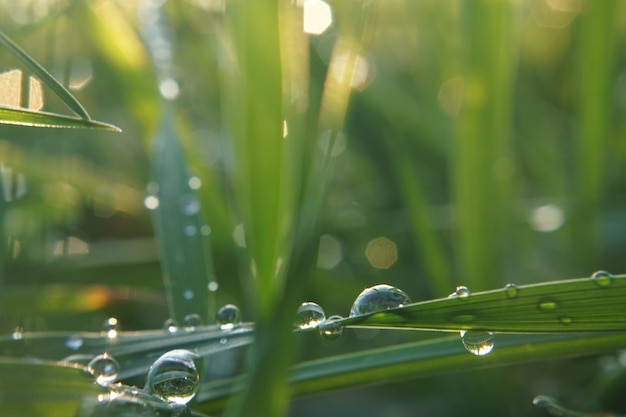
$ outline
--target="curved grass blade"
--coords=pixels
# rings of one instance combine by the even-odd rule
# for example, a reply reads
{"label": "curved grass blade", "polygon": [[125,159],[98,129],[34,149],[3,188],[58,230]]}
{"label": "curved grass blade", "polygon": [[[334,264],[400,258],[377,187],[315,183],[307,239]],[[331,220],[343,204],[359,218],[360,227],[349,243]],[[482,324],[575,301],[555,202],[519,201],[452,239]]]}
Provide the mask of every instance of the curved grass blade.
{"label": "curved grass blade", "polygon": [[58,114],[39,111],[35,111],[19,108],[14,108],[0,107],[0,124],[5,124],[34,127],[55,128],[79,128],[100,129],[117,132],[122,132],[119,127],[109,124],[89,119],[72,117]]}
{"label": "curved grass blade", "polygon": [[[332,391],[343,388],[391,382],[404,378],[416,378],[458,371],[466,371],[479,368],[510,365],[550,359],[607,353],[626,346],[626,333],[587,334],[504,335],[498,338],[496,349],[486,356],[478,358],[468,353],[463,347],[459,337],[446,337],[370,350],[301,363],[292,369],[290,389],[294,395],[299,396]],[[230,379],[203,384],[197,396],[199,406],[205,413],[217,412],[223,408],[228,397],[239,388],[239,377]]]}
{"label": "curved grass blade", "polygon": [[30,69],[46,85],[73,111],[81,118],[89,121],[91,118],[87,112],[74,96],[62,85],[42,66],[24,50],[15,43],[0,30],[0,44],[4,45],[8,50]]}
{"label": "curved grass blade", "polygon": [[344,319],[337,322],[345,326],[391,328],[401,328],[450,331],[467,330],[485,330],[508,333],[522,332],[527,333],[550,333],[608,331],[626,330],[626,275],[608,277],[575,279],[520,286],[508,286],[502,289],[473,294],[466,297],[457,297],[419,302],[395,309]]}
{"label": "curved grass blade", "polygon": [[0,358],[0,413],[3,417],[24,416],[66,417],[75,415],[83,397],[88,396],[96,397],[100,391],[91,378],[87,376],[83,370],[70,367],[65,367],[52,363],[36,363],[29,361],[5,358]]}
{"label": "curved grass blade", "polygon": [[189,349],[203,357],[250,344],[253,340],[253,324],[244,323],[231,330],[223,330],[216,326],[204,326],[191,331],[180,330],[173,332],[161,330],[130,332],[119,332],[114,339],[98,333],[70,333],[66,332],[24,333],[16,340],[9,336],[0,337],[0,351],[4,356],[21,357],[35,357],[39,359],[62,361],[70,356],[81,355],[96,355],[106,352],[116,358],[121,368],[119,378],[122,379],[145,374],[152,362],[162,354],[173,349]]}

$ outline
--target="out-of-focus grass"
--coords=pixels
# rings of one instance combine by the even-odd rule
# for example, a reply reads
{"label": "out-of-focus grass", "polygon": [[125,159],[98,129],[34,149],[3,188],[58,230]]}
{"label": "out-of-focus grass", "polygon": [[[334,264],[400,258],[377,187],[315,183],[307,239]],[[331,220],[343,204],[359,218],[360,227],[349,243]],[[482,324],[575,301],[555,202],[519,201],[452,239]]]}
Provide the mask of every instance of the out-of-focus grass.
{"label": "out-of-focus grass", "polygon": [[[290,333],[291,312],[301,299],[318,300],[328,312],[346,314],[355,295],[364,287],[384,281],[405,289],[416,301],[445,296],[461,283],[475,291],[499,288],[507,282],[525,284],[587,274],[599,268],[623,270],[623,165],[625,126],[619,114],[625,110],[624,60],[617,52],[624,42],[623,6],[616,2],[534,0],[521,2],[331,2],[334,24],[321,36],[302,34],[302,9],[278,2],[260,3],[229,2],[225,11],[213,2],[188,1],[166,2],[159,10],[159,23],[169,31],[170,73],[181,90],[168,111],[182,151],[181,167],[202,180],[197,192],[201,214],[207,218],[217,279],[216,305],[235,301],[248,319],[259,320],[259,338],[248,392],[242,396],[238,412],[278,415],[289,398],[282,381],[294,352],[304,359],[408,340],[407,333],[348,333],[334,345]],[[143,208],[144,186],[151,180],[147,149],[161,119],[160,76],[144,27],[155,18],[144,13],[149,1],[125,3],[97,0],[53,3],[45,19],[28,4],[4,5],[3,29],[66,86],[84,62],[89,62],[92,79],[81,89],[72,92],[97,118],[123,127],[124,133],[113,139],[105,131],[73,132],[0,127],[1,154],[2,190],[12,190],[1,204],[3,282],[18,293],[20,286],[76,285],[65,306],[79,305],[84,284],[128,287],[125,301],[111,296],[100,308],[78,314],[19,309],[2,315],[0,330],[9,334],[15,326],[34,327],[30,330],[98,330],[104,318],[117,315],[125,329],[157,328],[171,314],[162,298],[145,296],[165,291],[155,250],[141,243],[153,236],[147,210]],[[382,236],[392,243],[383,268],[366,255],[369,244]],[[483,381],[471,388],[488,398],[514,398],[514,394]],[[90,252],[55,251],[61,241],[86,243]],[[534,381],[536,386],[566,386],[572,378],[555,376],[553,381]],[[240,223],[245,231],[245,248],[233,243],[233,230]],[[104,256],[98,248],[124,246],[124,256]],[[46,110],[58,111],[51,92],[45,89]],[[590,360],[580,374],[603,371]],[[1,59],[11,69],[30,70],[15,61]],[[448,411],[461,415],[469,409],[450,403]],[[497,376],[513,380],[520,370],[506,370]],[[13,193],[20,188],[18,178],[26,178],[26,193]],[[46,294],[34,294],[37,305],[45,305]],[[318,411],[332,415],[320,401]],[[308,349],[296,349],[301,339]]]}

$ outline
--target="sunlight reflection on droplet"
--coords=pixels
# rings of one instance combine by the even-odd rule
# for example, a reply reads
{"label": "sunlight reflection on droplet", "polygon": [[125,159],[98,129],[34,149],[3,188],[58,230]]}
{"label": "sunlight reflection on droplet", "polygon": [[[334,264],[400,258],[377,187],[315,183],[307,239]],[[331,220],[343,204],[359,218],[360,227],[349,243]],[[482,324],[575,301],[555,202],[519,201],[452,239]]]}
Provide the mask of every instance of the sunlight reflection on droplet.
{"label": "sunlight reflection on droplet", "polygon": [[548,204],[536,208],[531,211],[528,218],[528,221],[533,230],[540,232],[551,232],[560,228],[565,223],[565,216],[562,208],[555,204]]}
{"label": "sunlight reflection on droplet", "polygon": [[305,33],[316,35],[323,34],[332,23],[332,12],[330,6],[322,0],[304,0],[303,7],[303,29]]}
{"label": "sunlight reflection on droplet", "polygon": [[160,82],[159,86],[159,90],[161,94],[164,98],[169,100],[173,100],[177,98],[180,92],[178,82],[171,78],[166,78]]}

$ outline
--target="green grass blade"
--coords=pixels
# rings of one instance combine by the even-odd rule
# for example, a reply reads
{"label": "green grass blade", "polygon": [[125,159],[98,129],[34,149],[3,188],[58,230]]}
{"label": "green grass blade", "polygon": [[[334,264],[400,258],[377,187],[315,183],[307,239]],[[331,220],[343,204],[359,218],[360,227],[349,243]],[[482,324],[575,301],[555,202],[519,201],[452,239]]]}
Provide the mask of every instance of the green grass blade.
{"label": "green grass blade", "polygon": [[16,359],[0,358],[0,391],[2,395],[0,402],[0,414],[4,417],[21,416],[64,417],[76,415],[81,399],[86,396],[96,397],[100,391],[91,378],[83,370],[71,367],[65,367],[50,363],[35,363]]}
{"label": "green grass blade", "polygon": [[88,113],[73,95],[62,85],[42,66],[24,50],[15,43],[0,30],[0,43],[4,46],[23,63],[46,85],[73,111],[81,118],[87,120],[91,119]]}
{"label": "green grass blade", "polygon": [[0,107],[0,124],[48,128],[78,128],[99,129],[117,132],[122,132],[119,127],[109,124],[93,120],[68,116],[52,113],[30,110],[19,108],[14,108]]}
{"label": "green grass blade", "polygon": [[[504,335],[497,338],[496,347],[490,354],[479,358],[467,352],[458,337],[445,337],[370,350],[306,362],[295,366],[291,374],[291,386],[293,394],[298,396],[333,391],[343,388],[392,382],[405,378],[416,378],[457,371],[465,371],[492,366],[502,366],[544,360],[611,352],[623,347],[626,343],[626,333],[611,333],[610,334]],[[198,395],[199,407],[206,412],[216,412],[222,409],[227,398],[238,389],[239,378],[203,384]]]}
{"label": "green grass blade", "polygon": [[170,108],[164,112],[163,125],[152,143],[153,161],[153,179],[158,189],[154,196],[157,206],[153,211],[153,222],[158,243],[166,293],[171,317],[181,323],[187,315],[198,314],[205,324],[209,321],[210,308],[209,279],[212,275],[212,262],[211,255],[207,250],[205,240],[210,229],[202,221],[200,204],[195,191],[189,184],[190,175],[187,170],[183,152],[173,120],[173,110]]}
{"label": "green grass blade", "polygon": [[346,326],[356,326],[422,329],[451,331],[462,330],[487,330],[497,332],[553,333],[626,330],[626,275],[598,279],[586,278],[560,281],[506,288],[473,294],[464,298],[457,297],[425,301],[386,311],[344,319],[340,323]]}

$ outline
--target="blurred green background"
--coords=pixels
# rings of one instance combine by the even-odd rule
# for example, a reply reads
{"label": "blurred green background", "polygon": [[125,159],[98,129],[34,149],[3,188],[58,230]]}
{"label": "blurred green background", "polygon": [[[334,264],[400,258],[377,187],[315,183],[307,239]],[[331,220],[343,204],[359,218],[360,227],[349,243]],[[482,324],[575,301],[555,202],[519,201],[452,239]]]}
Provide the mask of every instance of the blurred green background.
{"label": "blurred green background", "polygon": [[[302,112],[311,142],[303,163],[319,159],[332,143],[329,131],[315,132],[320,104],[345,47],[354,60],[349,108],[329,156],[332,164],[314,242],[302,242],[315,267],[296,279],[302,299],[319,302],[329,314],[347,315],[353,298],[365,287],[384,282],[402,288],[415,301],[447,296],[459,284],[481,292],[513,282],[520,284],[586,276],[599,269],[623,273],[626,241],[626,175],[626,2],[605,0],[407,1],[331,1],[333,24],[303,44],[309,93]],[[175,122],[191,177],[195,178],[202,217],[210,227],[206,245],[217,305],[239,304],[247,321],[254,317],[241,267],[241,222],[230,198],[239,191],[229,180],[231,153],[223,109],[228,102],[220,73],[229,57],[222,27],[229,6],[218,0],[70,0],[22,1],[0,0],[0,27],[71,90],[94,118],[122,127],[123,134],[95,131],[0,127],[0,331],[98,330],[105,319],[115,315],[125,331],[158,328],[170,316],[149,209],[153,166],[150,144],[163,119]],[[626,410],[624,399],[612,391],[624,374],[624,357],[614,356],[460,373],[296,400],[290,414],[340,416],[546,415],[530,405],[534,394],[554,395],[575,406]],[[20,106],[67,113],[50,91],[29,79],[29,72],[5,50],[0,50],[0,104]],[[319,357],[427,337],[413,332],[362,331],[350,331],[333,343],[305,334],[298,358]],[[318,2],[306,0],[292,7],[300,13]]]}

